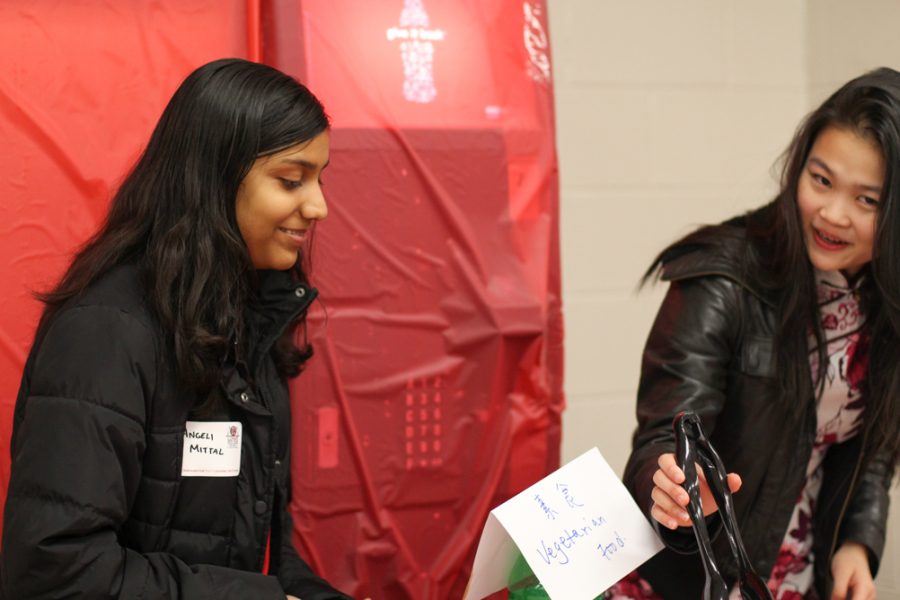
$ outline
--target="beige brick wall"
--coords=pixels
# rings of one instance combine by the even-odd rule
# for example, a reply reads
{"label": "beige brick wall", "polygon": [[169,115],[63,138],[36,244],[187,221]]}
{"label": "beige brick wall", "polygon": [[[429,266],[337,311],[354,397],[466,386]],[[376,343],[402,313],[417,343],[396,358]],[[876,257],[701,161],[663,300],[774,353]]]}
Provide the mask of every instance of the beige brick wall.
{"label": "beige brick wall", "polygon": [[[661,247],[701,223],[715,222],[769,200],[776,189],[773,166],[803,115],[846,79],[878,64],[900,65],[900,3],[888,0],[848,3],[841,0],[695,0],[634,2],[623,0],[548,0],[554,62],[558,143],[561,170],[563,294],[566,323],[566,392],[569,406],[564,414],[563,459],[568,461],[595,444],[619,473],[629,452],[641,348],[665,288],[659,285],[636,294],[636,284],[644,269]],[[900,600],[900,498],[895,487],[889,545],[879,577],[879,599]]]}

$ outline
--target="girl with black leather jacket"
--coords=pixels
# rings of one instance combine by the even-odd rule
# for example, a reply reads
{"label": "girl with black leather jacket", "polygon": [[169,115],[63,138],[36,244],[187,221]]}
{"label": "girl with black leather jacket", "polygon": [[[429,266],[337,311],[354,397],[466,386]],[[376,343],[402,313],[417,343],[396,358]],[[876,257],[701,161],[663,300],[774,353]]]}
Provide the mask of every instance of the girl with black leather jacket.
{"label": "girl with black leather jacket", "polygon": [[[637,407],[638,425],[624,479],[668,547],[611,591],[610,598],[700,598],[704,575],[688,517],[684,473],[675,465],[672,420],[679,411],[696,412],[729,471],[728,484],[734,493],[735,512],[750,559],[777,599],[875,597],[874,579],[884,545],[889,487],[900,448],[900,193],[900,73],[884,67],[848,82],[805,119],[786,152],[780,193],[770,205],[720,225],[702,228],[663,251],[646,274],[671,282],[644,351]],[[714,540],[721,569],[731,585],[739,574],[723,535]],[[722,524],[706,481],[700,481],[703,508],[713,532]]]}

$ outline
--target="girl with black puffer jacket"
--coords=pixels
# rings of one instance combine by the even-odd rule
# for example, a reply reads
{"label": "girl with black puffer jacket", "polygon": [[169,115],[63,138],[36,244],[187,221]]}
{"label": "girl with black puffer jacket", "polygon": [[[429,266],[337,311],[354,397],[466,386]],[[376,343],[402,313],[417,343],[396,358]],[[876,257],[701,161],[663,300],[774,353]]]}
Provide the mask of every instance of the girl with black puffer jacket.
{"label": "girl with black puffer jacket", "polygon": [[329,159],[329,121],[319,101],[298,81],[270,67],[237,59],[222,59],[199,67],[182,83],[164,111],[141,158],[114,197],[106,222],[76,257],[58,285],[42,297],[46,305],[24,373],[15,409],[10,482],[4,516],[0,587],[8,600],[60,598],[175,600],[348,600],[320,577],[298,556],[292,542],[292,522],[287,507],[290,497],[290,408],[286,380],[298,374],[311,349],[299,340],[308,307],[317,295],[306,278],[303,259],[314,225],[328,214],[320,180]]}

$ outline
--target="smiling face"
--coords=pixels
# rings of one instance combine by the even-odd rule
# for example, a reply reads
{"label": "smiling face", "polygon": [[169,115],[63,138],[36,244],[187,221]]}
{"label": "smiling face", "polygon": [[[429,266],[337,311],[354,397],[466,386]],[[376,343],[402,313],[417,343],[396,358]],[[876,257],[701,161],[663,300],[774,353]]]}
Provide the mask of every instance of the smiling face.
{"label": "smiling face", "polygon": [[884,176],[884,163],[880,149],[875,143],[850,130],[831,126],[822,130],[816,138],[798,182],[797,199],[809,257],[814,267],[823,271],[840,270],[851,278],[872,259],[876,220]]}
{"label": "smiling face", "polygon": [[287,270],[294,266],[298,258],[298,252],[304,243],[312,225],[327,216],[327,207],[322,190],[321,175],[329,160],[330,133],[326,131],[312,139],[256,160],[239,187],[236,200],[236,221],[255,269]]}

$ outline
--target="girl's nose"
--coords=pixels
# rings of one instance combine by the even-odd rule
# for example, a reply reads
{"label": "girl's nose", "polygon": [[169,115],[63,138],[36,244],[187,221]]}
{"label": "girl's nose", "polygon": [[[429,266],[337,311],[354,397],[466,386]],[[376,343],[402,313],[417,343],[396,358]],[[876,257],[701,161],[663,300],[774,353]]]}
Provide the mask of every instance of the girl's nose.
{"label": "girl's nose", "polygon": [[850,225],[850,221],[848,213],[845,199],[835,197],[826,202],[820,210],[820,214],[824,220],[838,227],[846,227]]}
{"label": "girl's nose", "polygon": [[305,198],[300,210],[303,217],[308,220],[315,221],[323,220],[327,217],[328,213],[327,203],[320,184],[315,184],[315,190],[310,190],[310,194]]}

